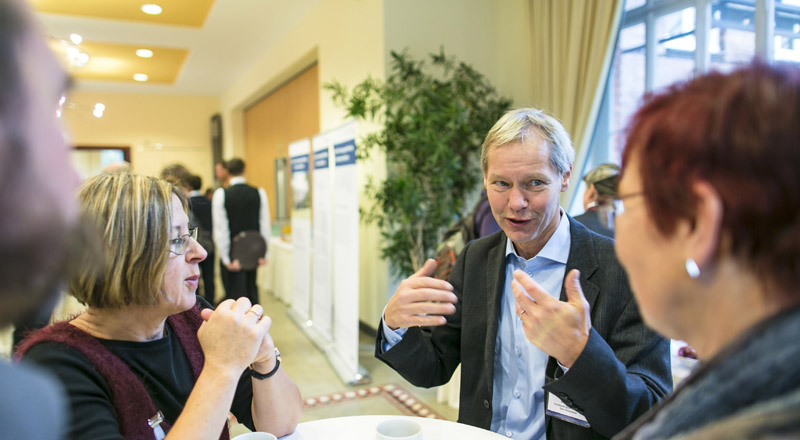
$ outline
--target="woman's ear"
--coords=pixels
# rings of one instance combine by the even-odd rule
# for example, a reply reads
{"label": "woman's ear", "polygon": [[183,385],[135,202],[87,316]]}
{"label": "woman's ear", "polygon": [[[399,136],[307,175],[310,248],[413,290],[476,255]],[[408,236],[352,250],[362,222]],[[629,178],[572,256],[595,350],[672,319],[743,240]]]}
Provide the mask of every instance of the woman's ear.
{"label": "woman's ear", "polygon": [[690,186],[697,200],[694,225],[693,229],[689,231],[687,239],[687,258],[693,258],[701,270],[709,264],[711,259],[715,254],[719,245],[721,232],[721,227],[724,211],[721,197],[714,187],[705,181],[696,181]]}

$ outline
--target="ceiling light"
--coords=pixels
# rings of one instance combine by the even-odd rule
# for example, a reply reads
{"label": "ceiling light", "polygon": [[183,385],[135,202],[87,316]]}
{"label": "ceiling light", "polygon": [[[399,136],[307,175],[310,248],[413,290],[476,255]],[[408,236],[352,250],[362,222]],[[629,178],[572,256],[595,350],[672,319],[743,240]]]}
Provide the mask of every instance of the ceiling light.
{"label": "ceiling light", "polygon": [[133,79],[137,81],[143,82],[148,80],[148,75],[143,73],[137,73],[133,75]]}
{"label": "ceiling light", "polygon": [[89,57],[88,53],[82,51],[76,46],[72,46],[65,42],[68,46],[67,47],[67,57],[69,61],[70,65],[77,67],[82,67],[89,61]]}
{"label": "ceiling light", "polygon": [[137,49],[136,51],[136,55],[143,58],[151,58],[153,55],[153,51],[148,49]]}
{"label": "ceiling light", "polygon": [[158,15],[162,13],[162,7],[156,4],[146,4],[142,5],[141,10],[145,13],[151,15]]}
{"label": "ceiling light", "polygon": [[105,109],[105,105],[101,103],[96,103],[94,108],[93,111],[93,115],[98,118],[102,118]]}
{"label": "ceiling light", "polygon": [[71,33],[69,37],[71,42],[77,45],[79,45],[82,41],[82,36],[78,34],[74,33]]}

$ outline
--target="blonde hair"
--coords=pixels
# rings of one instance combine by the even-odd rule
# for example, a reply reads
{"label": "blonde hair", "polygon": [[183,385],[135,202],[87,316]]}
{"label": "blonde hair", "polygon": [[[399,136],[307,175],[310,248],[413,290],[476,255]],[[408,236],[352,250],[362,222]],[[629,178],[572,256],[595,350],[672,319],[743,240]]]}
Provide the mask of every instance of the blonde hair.
{"label": "blonde hair", "polygon": [[547,142],[549,146],[549,158],[551,166],[561,175],[569,171],[573,163],[575,154],[570,137],[560,122],[542,111],[534,108],[523,108],[507,111],[489,131],[482,146],[481,157],[481,164],[484,175],[488,169],[488,154],[493,148],[515,142],[524,143],[529,136],[534,135]]}
{"label": "blonde hair", "polygon": [[169,253],[169,246],[171,223],[171,195],[177,195],[185,211],[188,207],[186,197],[178,187],[171,183],[157,178],[126,173],[108,173],[87,179],[79,189],[78,196],[84,216],[96,226],[102,241],[104,260],[103,267],[80,266],[70,283],[70,291],[75,298],[90,307],[103,308],[119,308],[129,305],[157,305]]}

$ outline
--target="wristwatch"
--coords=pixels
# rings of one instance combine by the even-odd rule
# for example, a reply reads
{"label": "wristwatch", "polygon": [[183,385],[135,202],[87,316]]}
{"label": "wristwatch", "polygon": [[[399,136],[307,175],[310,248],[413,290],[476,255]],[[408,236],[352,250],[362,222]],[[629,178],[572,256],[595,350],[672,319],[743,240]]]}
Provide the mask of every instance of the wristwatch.
{"label": "wristwatch", "polygon": [[273,370],[268,373],[264,374],[260,373],[253,368],[252,363],[249,367],[251,376],[256,379],[261,380],[269,378],[275,374],[276,374],[279,368],[281,360],[281,356],[279,351],[277,347],[275,347],[274,352],[276,360],[275,366],[274,366]]}

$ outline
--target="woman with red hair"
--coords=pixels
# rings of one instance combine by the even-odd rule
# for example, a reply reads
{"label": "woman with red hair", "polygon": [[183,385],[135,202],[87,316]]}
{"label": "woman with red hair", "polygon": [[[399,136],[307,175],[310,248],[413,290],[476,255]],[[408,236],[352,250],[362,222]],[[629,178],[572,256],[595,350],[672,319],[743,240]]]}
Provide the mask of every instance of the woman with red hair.
{"label": "woman with red hair", "polygon": [[696,350],[701,361],[697,370],[659,407],[617,436],[623,439],[795,437],[800,431],[800,346],[797,342],[800,326],[800,71],[791,67],[772,67],[756,62],[729,74],[711,73],[672,88],[648,100],[634,116],[629,131],[618,195],[625,209],[616,219],[616,250],[629,278],[646,324],[666,336],[687,341]]}

